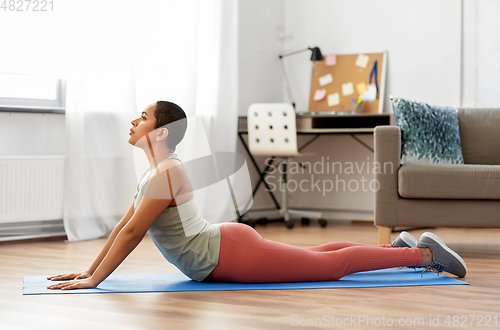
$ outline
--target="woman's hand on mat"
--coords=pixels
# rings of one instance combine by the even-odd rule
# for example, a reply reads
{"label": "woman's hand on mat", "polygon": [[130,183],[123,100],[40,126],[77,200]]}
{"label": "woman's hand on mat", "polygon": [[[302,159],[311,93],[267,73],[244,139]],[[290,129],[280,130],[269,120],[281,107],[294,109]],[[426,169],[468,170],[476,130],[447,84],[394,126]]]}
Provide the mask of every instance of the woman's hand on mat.
{"label": "woman's hand on mat", "polygon": [[56,281],[67,280],[80,279],[84,279],[89,277],[93,275],[92,274],[91,272],[87,270],[87,271],[72,273],[58,275],[52,276],[47,277],[48,280]]}
{"label": "woman's hand on mat", "polygon": [[59,283],[52,285],[48,286],[47,289],[53,289],[51,290],[57,289],[66,290],[77,289],[92,288],[96,288],[98,284],[91,277],[84,279],[73,280],[66,282]]}

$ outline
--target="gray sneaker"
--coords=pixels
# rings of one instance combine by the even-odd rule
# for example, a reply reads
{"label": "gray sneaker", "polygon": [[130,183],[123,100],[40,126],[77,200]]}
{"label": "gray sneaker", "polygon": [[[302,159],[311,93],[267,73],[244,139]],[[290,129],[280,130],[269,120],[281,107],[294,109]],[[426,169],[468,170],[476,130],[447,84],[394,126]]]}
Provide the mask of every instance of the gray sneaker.
{"label": "gray sneaker", "polygon": [[467,276],[467,268],[465,263],[461,257],[455,252],[446,246],[442,240],[437,235],[427,232],[422,234],[418,242],[417,247],[422,248],[428,248],[432,251],[433,257],[433,263],[426,267],[424,271],[433,271],[438,273],[444,271],[456,275],[461,278]]}
{"label": "gray sneaker", "polygon": [[394,247],[401,247],[416,248],[417,246],[417,241],[412,235],[405,231],[402,231],[398,237],[393,241],[391,245]]}

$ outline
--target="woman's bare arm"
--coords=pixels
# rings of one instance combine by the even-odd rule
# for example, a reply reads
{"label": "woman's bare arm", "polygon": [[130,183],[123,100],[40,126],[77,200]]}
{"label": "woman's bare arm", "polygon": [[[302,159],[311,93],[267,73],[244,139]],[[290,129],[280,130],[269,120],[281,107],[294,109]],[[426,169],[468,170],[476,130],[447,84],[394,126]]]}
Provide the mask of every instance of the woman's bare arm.
{"label": "woman's bare arm", "polygon": [[90,277],[95,271],[105,257],[116,238],[118,234],[125,225],[129,222],[132,217],[134,213],[134,205],[133,202],[131,206],[125,215],[115,227],[110,235],[107,240],[103,248],[97,257],[87,271],[81,272],[72,273],[57,275],[48,277],[47,279],[56,281],[65,280],[78,279],[82,279]]}
{"label": "woman's bare arm", "polygon": [[61,289],[94,288],[112,273],[135,248],[143,238],[149,228],[165,208],[170,204],[171,200],[157,199],[151,199],[143,197],[141,203],[131,219],[119,232],[114,241],[111,245],[108,251],[92,275],[84,279],[76,279],[72,281],[55,284],[48,287],[50,289]]}
{"label": "woman's bare arm", "polygon": [[118,234],[122,229],[131,219],[134,213],[134,204],[132,204],[125,216],[122,219],[114,228],[101,252],[93,263],[89,269],[90,274],[93,274],[100,264],[105,257],[115,240]]}
{"label": "woman's bare arm", "polygon": [[99,261],[98,266],[88,278],[82,279],[76,279],[72,281],[55,284],[48,287],[50,289],[63,289],[94,288],[112,273],[135,248],[143,238],[150,227],[164,210],[169,206],[173,199],[174,193],[179,191],[178,185],[170,183],[170,177],[167,170],[166,181],[160,176],[153,178],[147,188],[145,196],[153,196],[158,198],[153,198],[143,197],[137,209],[130,220],[119,230],[113,242],[108,240],[110,245],[106,251],[107,253],[102,252],[103,259],[97,258],[95,264]]}

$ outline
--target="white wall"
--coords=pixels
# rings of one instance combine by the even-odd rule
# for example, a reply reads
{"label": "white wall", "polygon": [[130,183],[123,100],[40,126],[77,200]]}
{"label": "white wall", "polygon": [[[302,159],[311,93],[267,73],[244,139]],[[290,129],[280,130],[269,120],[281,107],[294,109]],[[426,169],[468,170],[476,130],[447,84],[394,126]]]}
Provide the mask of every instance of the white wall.
{"label": "white wall", "polygon": [[500,34],[500,20],[498,20],[498,13],[500,13],[500,2],[493,0],[464,0],[463,19],[463,77],[462,82],[463,86],[462,103],[462,107],[500,107],[500,43],[497,38]]}
{"label": "white wall", "polygon": [[10,113],[4,112],[0,112],[0,141],[2,141],[2,146],[0,149],[0,157],[5,156],[28,156],[65,155],[65,133],[64,131],[65,119],[64,115],[56,114]]}
{"label": "white wall", "polygon": [[[446,105],[460,105],[461,24],[460,1],[452,0],[434,1],[430,0],[414,1],[384,0],[380,1],[358,0],[345,1],[341,0],[291,0],[285,2],[285,31],[294,37],[285,43],[286,49],[299,49],[305,46],[319,46],[324,54],[341,54],[388,51],[387,93],[393,95]],[[307,60],[309,54],[292,58],[287,62],[291,78],[296,87],[298,109],[307,110],[311,71],[311,64]],[[384,111],[391,112],[390,104],[386,102]]]}
{"label": "white wall", "polygon": [[254,0],[250,1],[242,0],[239,5],[239,115],[245,115],[250,104],[257,102],[279,102],[283,100],[282,83],[282,70],[279,64],[278,56],[283,48],[283,40],[281,36],[284,32],[284,0]]}
{"label": "white wall", "polygon": [[500,33],[500,22],[499,18],[500,10],[500,2],[493,0],[481,0],[476,2],[476,85],[476,105],[479,107],[500,107],[500,43],[499,39]]}

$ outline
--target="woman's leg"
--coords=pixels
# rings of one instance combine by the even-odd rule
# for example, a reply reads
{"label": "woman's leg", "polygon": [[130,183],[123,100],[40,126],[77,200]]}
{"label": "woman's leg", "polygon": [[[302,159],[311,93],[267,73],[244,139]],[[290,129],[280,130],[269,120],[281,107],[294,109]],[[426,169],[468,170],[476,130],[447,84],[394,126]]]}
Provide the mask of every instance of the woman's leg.
{"label": "woman's leg", "polygon": [[[331,242],[316,246],[304,248],[311,251],[319,252],[334,251],[348,247],[355,246],[372,246],[374,245],[370,245],[358,243],[342,241],[338,241],[334,242]],[[380,247],[392,247],[392,245],[388,245],[384,244],[385,245],[380,245]]]}
{"label": "woman's leg", "polygon": [[321,252],[334,251],[348,247],[355,246],[361,246],[364,244],[350,242],[342,241],[334,241],[336,242],[331,242],[320,245],[319,246],[307,247],[305,249],[316,252]]}
{"label": "woman's leg", "polygon": [[420,266],[422,262],[422,254],[420,249],[400,248],[386,248],[378,246],[360,245],[345,246],[339,250],[319,252],[282,243],[272,241],[262,238],[252,227],[239,223],[226,223],[221,226],[221,248],[218,265],[208,277],[208,280],[248,283],[292,282],[337,280],[346,275],[354,272],[401,266]]}

